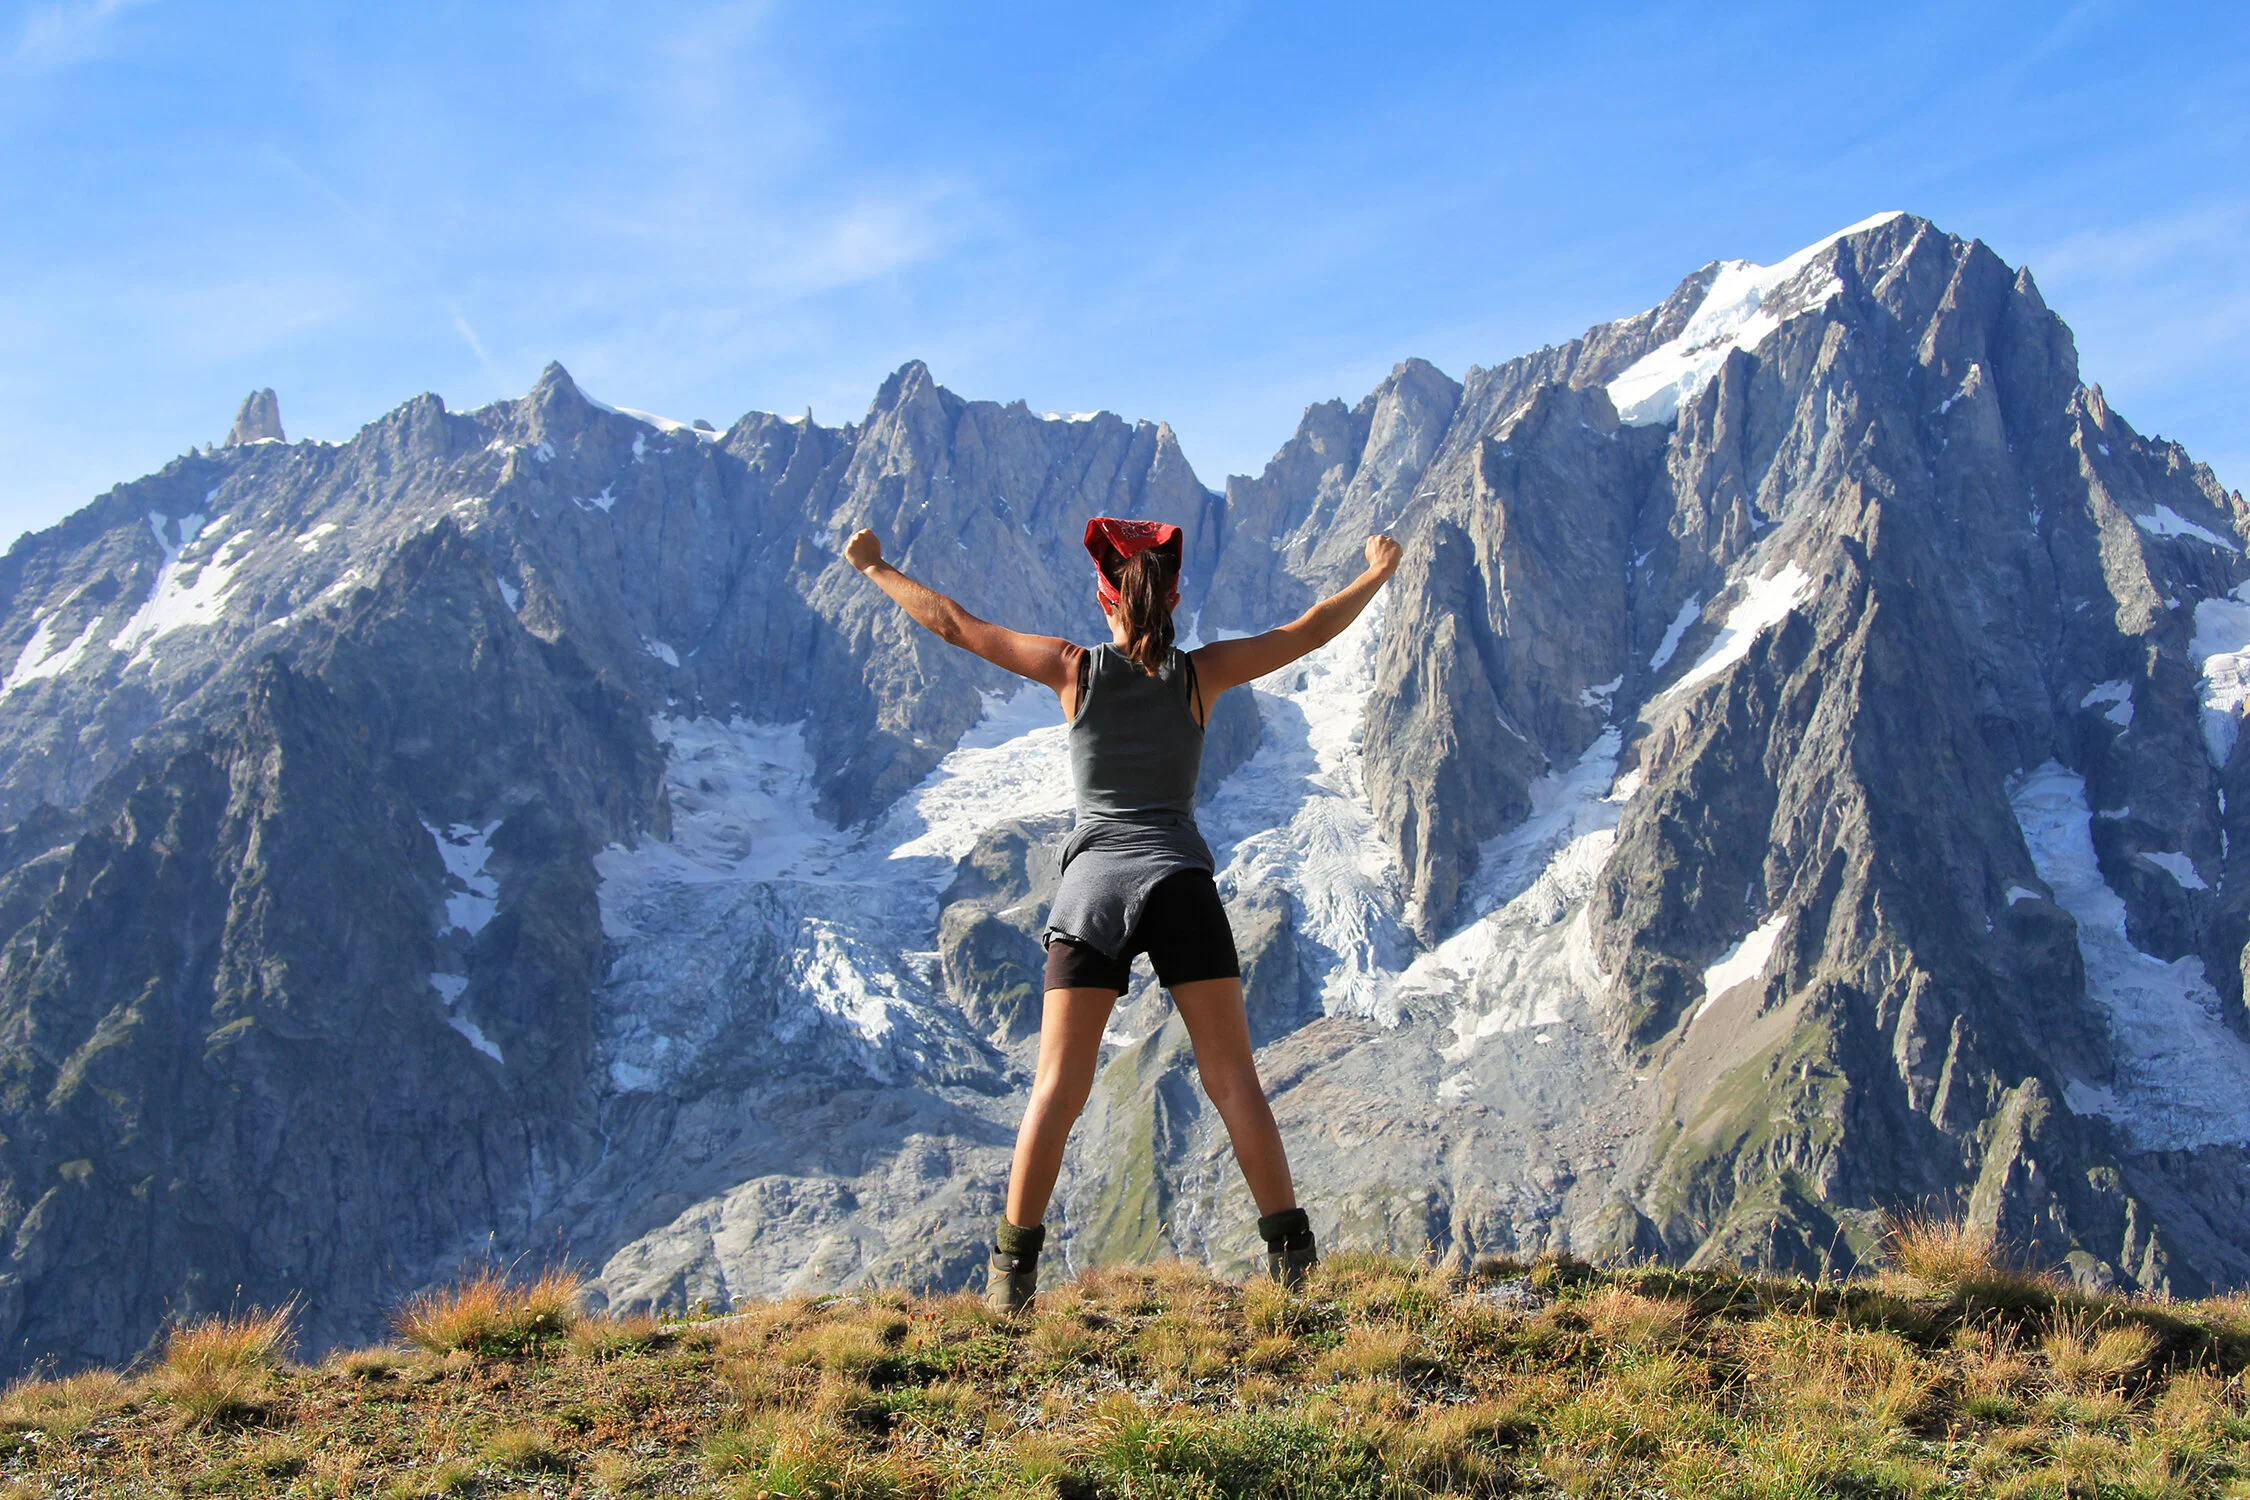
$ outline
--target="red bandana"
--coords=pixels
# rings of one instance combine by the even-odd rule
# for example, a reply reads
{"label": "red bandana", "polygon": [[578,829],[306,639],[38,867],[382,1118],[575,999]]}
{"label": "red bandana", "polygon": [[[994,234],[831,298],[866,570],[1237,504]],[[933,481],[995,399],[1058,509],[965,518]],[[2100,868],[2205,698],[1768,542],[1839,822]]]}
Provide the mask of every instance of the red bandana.
{"label": "red bandana", "polygon": [[1168,523],[1094,516],[1088,523],[1083,543],[1097,565],[1097,590],[1104,607],[1114,611],[1122,601],[1110,571],[1132,556],[1151,547],[1170,554],[1173,565],[1174,582],[1172,601],[1177,601],[1177,579],[1183,544],[1181,528]]}

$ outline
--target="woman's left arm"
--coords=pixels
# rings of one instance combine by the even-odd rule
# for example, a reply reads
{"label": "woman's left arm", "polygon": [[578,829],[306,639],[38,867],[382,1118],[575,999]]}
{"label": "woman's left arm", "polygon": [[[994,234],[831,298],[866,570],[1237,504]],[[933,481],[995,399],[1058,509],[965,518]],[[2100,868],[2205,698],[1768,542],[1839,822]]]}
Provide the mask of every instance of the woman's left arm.
{"label": "woman's left arm", "polygon": [[1225,639],[1201,647],[1192,655],[1205,690],[1213,701],[1226,690],[1284,667],[1332,640],[1349,626],[1394,574],[1403,555],[1399,544],[1386,534],[1376,534],[1365,542],[1366,569],[1355,582],[1309,609],[1296,621],[1257,636]]}
{"label": "woman's left arm", "polygon": [[844,558],[879,587],[917,622],[948,643],[969,651],[1009,671],[1050,688],[1068,705],[1068,690],[1075,687],[1075,659],[1081,648],[1058,638],[1022,634],[980,619],[954,600],[908,577],[882,558],[880,541],[872,530],[856,531],[846,543]]}

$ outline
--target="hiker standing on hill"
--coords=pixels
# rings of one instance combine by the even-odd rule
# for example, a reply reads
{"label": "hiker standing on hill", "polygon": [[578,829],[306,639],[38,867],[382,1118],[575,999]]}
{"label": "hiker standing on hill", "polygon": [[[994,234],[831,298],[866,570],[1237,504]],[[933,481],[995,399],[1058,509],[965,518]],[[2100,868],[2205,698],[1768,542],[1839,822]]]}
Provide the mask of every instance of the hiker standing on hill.
{"label": "hiker standing on hill", "polygon": [[844,556],[920,623],[945,640],[1058,693],[1067,723],[1077,819],[1063,852],[1063,872],[1042,937],[1046,951],[1043,1015],[1034,1084],[1015,1147],[1007,1201],[991,1260],[987,1301],[999,1310],[1019,1310],[1034,1297],[1047,1208],[1071,1126],[1089,1097],[1104,1032],[1116,1000],[1127,990],[1133,956],[1145,951],[1187,1026],[1203,1086],[1224,1121],[1256,1206],[1273,1276],[1290,1287],[1300,1284],[1317,1258],[1309,1219],[1297,1204],[1285,1150],[1254,1065],[1236,948],[1214,881],[1214,859],[1196,827],[1193,809],[1209,707],[1223,692],[1288,665],[1342,633],[1393,574],[1401,547],[1385,534],[1369,538],[1362,576],[1291,623],[1258,636],[1214,642],[1188,654],[1173,646],[1182,546],[1181,528],[1164,523],[1096,517],[1084,533],[1112,640],[1090,648],[994,626],[883,562],[877,535],[863,528],[849,539]]}

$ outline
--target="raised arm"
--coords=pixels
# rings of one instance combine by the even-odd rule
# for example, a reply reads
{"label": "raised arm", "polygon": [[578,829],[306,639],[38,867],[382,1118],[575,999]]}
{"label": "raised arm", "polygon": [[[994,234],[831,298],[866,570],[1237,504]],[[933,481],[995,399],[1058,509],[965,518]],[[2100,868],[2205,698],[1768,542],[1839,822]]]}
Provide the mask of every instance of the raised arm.
{"label": "raised arm", "polygon": [[844,558],[884,591],[916,621],[950,644],[965,649],[1003,668],[1054,690],[1067,707],[1076,683],[1076,662],[1082,648],[1058,638],[1017,633],[978,618],[952,599],[913,580],[882,559],[880,542],[873,530],[861,529],[848,538]]}
{"label": "raised arm", "polygon": [[1365,549],[1368,567],[1352,584],[1308,610],[1293,622],[1257,636],[1213,642],[1192,653],[1197,675],[1207,699],[1214,699],[1223,691],[1277,670],[1328,643],[1348,627],[1395,572],[1401,557],[1401,546],[1386,534],[1369,537]]}

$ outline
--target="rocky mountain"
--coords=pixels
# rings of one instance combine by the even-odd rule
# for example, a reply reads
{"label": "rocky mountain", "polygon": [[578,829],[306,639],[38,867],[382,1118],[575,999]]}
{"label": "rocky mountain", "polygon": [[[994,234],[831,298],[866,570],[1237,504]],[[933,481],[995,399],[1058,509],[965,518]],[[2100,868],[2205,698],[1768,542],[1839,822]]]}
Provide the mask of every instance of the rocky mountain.
{"label": "rocky mountain", "polygon": [[286,442],[286,436],[280,420],[278,399],[271,387],[251,393],[242,403],[227,439],[228,447],[263,441]]}
{"label": "rocky mountain", "polygon": [[[2112,413],[2027,273],[1911,215],[1884,215],[1773,265],[1708,265],[1653,310],[1459,380],[1411,360],[1355,406],[1316,404],[1261,476],[1206,490],[1165,426],[962,400],[909,363],[852,426],[752,413],[722,433],[596,402],[552,365],[526,397],[463,414],[423,395],[341,444],[287,441],[270,391],[247,400],[228,443],[113,491],[0,560],[0,1211],[0,1321],[14,1365],[127,1358],[172,1314],[302,1295],[314,1344],[368,1336],[402,1292],[477,1258],[574,1257],[613,1305],[675,1306],[860,1282],[967,1282],[998,1204],[1036,1031],[1040,920],[1070,799],[1052,700],[917,631],[836,556],[842,536],[871,524],[906,570],[1012,626],[1091,639],[1099,630],[1078,535],[1090,513],[1165,516],[1190,533],[1182,624],[1202,638],[1272,625],[1351,574],[1368,530],[1399,533],[1408,561],[1378,607],[1325,651],[1221,702],[1200,811],[1242,945],[1253,1028],[1307,1202],[1326,1241],[1464,1254],[1551,1248],[1842,1269],[1869,1252],[1886,1208],[1949,1201],[2089,1282],[2189,1293],[2250,1281],[2250,877],[2230,852],[2250,803],[2234,747],[2250,688],[2250,511],[2205,468]],[[1145,976],[1124,1004],[1050,1224],[1071,1264],[1175,1251],[1246,1269],[1253,1218],[1175,1016]]]}

